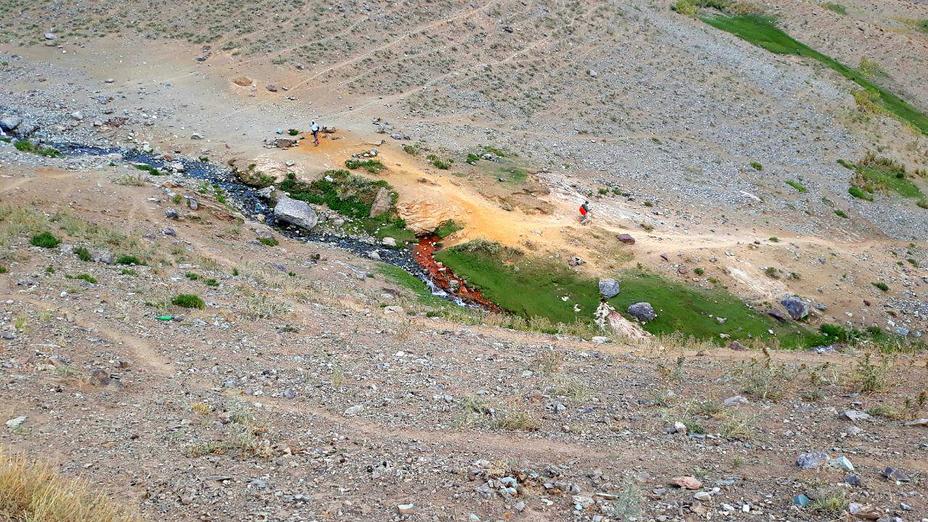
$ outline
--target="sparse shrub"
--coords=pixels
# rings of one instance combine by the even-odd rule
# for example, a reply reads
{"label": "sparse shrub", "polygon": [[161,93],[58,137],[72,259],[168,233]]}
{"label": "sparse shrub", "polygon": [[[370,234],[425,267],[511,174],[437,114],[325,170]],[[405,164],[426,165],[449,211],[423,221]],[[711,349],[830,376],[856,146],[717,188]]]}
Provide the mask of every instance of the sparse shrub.
{"label": "sparse shrub", "polygon": [[830,517],[841,517],[845,515],[849,502],[843,489],[836,488],[820,492],[813,493],[814,499],[809,506],[809,510],[820,515]]}
{"label": "sparse shrub", "polygon": [[786,184],[787,184],[796,190],[801,193],[806,193],[808,189],[803,185],[799,182],[795,180],[789,179],[790,180],[786,180]]}
{"label": "sparse shrub", "polygon": [[200,415],[205,415],[211,412],[212,408],[208,404],[201,402],[195,402],[191,404],[191,410],[196,413]]}
{"label": "sparse shrub", "polygon": [[153,176],[159,176],[163,174],[163,173],[160,169],[150,165],[143,163],[137,163],[133,165],[135,169],[145,172]]}
{"label": "sparse shrub", "polygon": [[87,248],[83,246],[79,246],[73,250],[74,254],[82,261],[87,262],[92,261],[92,254]]}
{"label": "sparse shrub", "polygon": [[96,278],[89,274],[83,273],[73,276],[68,278],[82,280],[86,282],[94,285],[98,282]]}
{"label": "sparse shrub", "polygon": [[622,488],[614,500],[604,508],[605,513],[616,520],[622,521],[627,520],[638,520],[641,514],[641,506],[643,502],[641,491],[633,477],[625,476],[622,483]]}
{"label": "sparse shrub", "polygon": [[860,89],[853,91],[852,95],[856,103],[859,112],[867,114],[877,114],[882,112],[883,108],[881,104],[879,94],[869,89]]}
{"label": "sparse shrub", "polygon": [[116,257],[115,263],[119,265],[136,265],[141,266],[146,264],[137,257],[133,255],[124,254]]}
{"label": "sparse shrub", "polygon": [[205,303],[199,296],[191,294],[179,294],[172,299],[171,304],[184,308],[190,308],[201,309],[205,308]]}
{"label": "sparse shrub", "polygon": [[858,199],[867,201],[872,202],[874,199],[873,195],[869,192],[857,186],[851,186],[848,191],[850,195]]}
{"label": "sparse shrub", "polygon": [[779,279],[779,271],[775,267],[769,266],[765,268],[764,273],[769,277],[773,279]]}
{"label": "sparse shrub", "polygon": [[481,158],[478,154],[472,153],[468,153],[466,160],[466,164],[467,163],[471,165],[475,165]]}
{"label": "sparse shrub", "polygon": [[699,267],[698,267],[694,269],[694,274],[698,276],[700,276],[704,275],[705,271],[703,268]]}
{"label": "sparse shrub", "polygon": [[763,165],[758,162],[754,161],[750,163],[750,165],[754,170],[759,171],[763,171]]}
{"label": "sparse shrub", "polygon": [[846,15],[847,13],[846,7],[840,4],[831,2],[827,2],[823,4],[823,7],[831,11],[841,15]]}
{"label": "sparse shrub", "polygon": [[386,168],[381,161],[374,159],[363,160],[352,158],[345,161],[346,168],[351,169],[356,169],[361,168],[371,173],[376,174],[380,172]]}
{"label": "sparse shrub", "polygon": [[873,282],[872,285],[878,289],[884,292],[888,292],[889,288],[887,284],[881,281],[877,282]]}
{"label": "sparse shrub", "polygon": [[773,364],[768,355],[764,361],[752,360],[750,364],[742,365],[732,373],[740,380],[743,392],[758,399],[776,401],[783,397],[789,384],[794,378],[797,372],[793,369],[784,365]]}
{"label": "sparse shrub", "polygon": [[859,360],[855,368],[855,380],[861,393],[872,393],[884,390],[888,386],[887,378],[890,368],[890,361],[886,356],[881,357],[881,362],[877,365],[872,362],[870,353],[866,353],[863,358]]}
{"label": "sparse shrub", "polygon": [[450,169],[452,163],[450,159],[444,160],[440,158],[434,154],[430,154],[426,157],[432,165],[436,168],[442,170],[446,170]]}
{"label": "sparse shrub", "polygon": [[417,146],[410,144],[404,144],[403,147],[403,151],[408,154],[410,155],[417,156],[419,153],[419,149]]}
{"label": "sparse shrub", "polygon": [[690,0],[677,0],[672,6],[672,10],[680,14],[687,16],[695,17],[697,13],[697,7],[691,3]]}
{"label": "sparse shrub", "polygon": [[274,237],[261,237],[257,239],[260,243],[266,246],[272,247],[277,246],[279,245],[279,241]]}
{"label": "sparse shrub", "polygon": [[34,154],[46,157],[56,158],[61,156],[61,152],[52,147],[46,147],[33,143],[28,140],[22,139],[17,141],[13,144],[15,148],[20,151]]}
{"label": "sparse shrub", "polygon": [[835,209],[837,210],[834,210],[835,215],[839,217],[847,219],[849,217],[847,213],[840,209]]}
{"label": "sparse shrub", "polygon": [[750,440],[754,437],[756,421],[755,417],[739,413],[735,413],[727,417],[720,425],[719,430],[720,435],[728,439],[745,441]]}
{"label": "sparse shrub", "polygon": [[495,428],[510,431],[536,431],[540,429],[541,423],[539,419],[527,411],[517,410],[519,411],[508,411],[504,412],[495,420],[494,425]]}
{"label": "sparse shrub", "polygon": [[37,461],[30,460],[20,455],[11,455],[0,449],[0,519],[12,521],[45,521],[49,522],[82,521],[114,521],[127,522],[139,520],[136,515],[112,502],[98,487],[90,489],[81,481],[61,477],[47,464]]}
{"label": "sparse shrub", "polygon": [[0,274],[4,274],[8,272],[8,270],[6,266],[2,265],[0,265]]}
{"label": "sparse shrub", "polygon": [[48,249],[57,247],[60,243],[59,239],[49,232],[45,231],[31,237],[30,243],[34,246]]}

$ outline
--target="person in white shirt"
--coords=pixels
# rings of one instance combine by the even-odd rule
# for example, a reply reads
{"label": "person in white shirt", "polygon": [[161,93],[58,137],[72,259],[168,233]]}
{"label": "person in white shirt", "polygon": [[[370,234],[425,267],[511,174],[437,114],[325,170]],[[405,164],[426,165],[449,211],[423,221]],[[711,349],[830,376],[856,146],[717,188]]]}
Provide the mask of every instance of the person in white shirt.
{"label": "person in white shirt", "polygon": [[318,124],[314,121],[312,121],[311,124],[310,129],[313,137],[313,141],[315,145],[319,145],[318,135],[320,128]]}

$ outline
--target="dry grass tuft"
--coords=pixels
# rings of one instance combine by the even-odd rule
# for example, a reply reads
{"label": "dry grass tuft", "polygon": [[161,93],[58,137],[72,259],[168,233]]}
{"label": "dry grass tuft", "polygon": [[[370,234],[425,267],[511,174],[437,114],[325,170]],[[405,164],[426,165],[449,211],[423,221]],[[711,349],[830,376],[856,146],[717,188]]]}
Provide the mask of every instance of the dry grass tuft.
{"label": "dry grass tuft", "polygon": [[128,521],[141,520],[135,515],[130,513],[124,508],[116,505],[104,494],[97,491],[92,491],[81,481],[61,477],[45,463],[30,460],[20,455],[10,455],[0,448],[0,520],[57,522],[72,521],[93,522]]}

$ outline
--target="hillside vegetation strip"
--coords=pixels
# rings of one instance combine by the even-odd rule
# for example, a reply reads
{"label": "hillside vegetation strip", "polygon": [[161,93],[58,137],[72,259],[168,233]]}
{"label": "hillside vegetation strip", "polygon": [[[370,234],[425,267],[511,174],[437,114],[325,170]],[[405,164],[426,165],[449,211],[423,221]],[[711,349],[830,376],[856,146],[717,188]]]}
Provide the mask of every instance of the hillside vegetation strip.
{"label": "hillside vegetation strip", "polygon": [[928,117],[904,100],[871,81],[865,73],[847,66],[828,56],[796,40],[777,27],[775,20],[771,17],[757,14],[732,15],[724,14],[700,16],[704,22],[716,28],[727,32],[776,54],[803,56],[814,59],[834,70],[846,78],[856,83],[876,98],[880,107],[916,128],[923,134],[928,134]]}

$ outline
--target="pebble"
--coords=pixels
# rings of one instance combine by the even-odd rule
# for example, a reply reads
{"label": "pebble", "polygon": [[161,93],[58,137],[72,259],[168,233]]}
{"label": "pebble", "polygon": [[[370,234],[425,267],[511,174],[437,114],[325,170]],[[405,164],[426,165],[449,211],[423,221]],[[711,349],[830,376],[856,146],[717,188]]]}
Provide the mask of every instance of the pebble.
{"label": "pebble", "polygon": [[6,422],[6,426],[11,430],[15,430],[22,426],[25,422],[27,420],[27,416],[20,416],[10,419]]}

